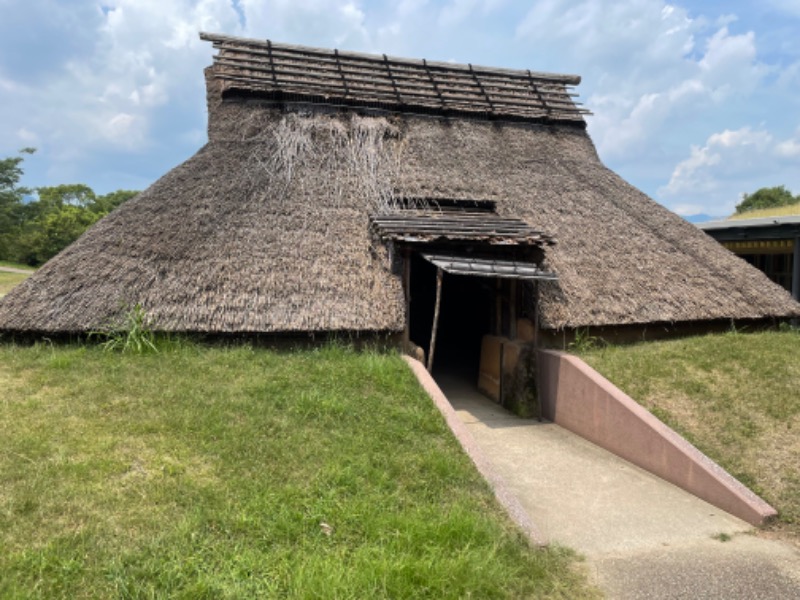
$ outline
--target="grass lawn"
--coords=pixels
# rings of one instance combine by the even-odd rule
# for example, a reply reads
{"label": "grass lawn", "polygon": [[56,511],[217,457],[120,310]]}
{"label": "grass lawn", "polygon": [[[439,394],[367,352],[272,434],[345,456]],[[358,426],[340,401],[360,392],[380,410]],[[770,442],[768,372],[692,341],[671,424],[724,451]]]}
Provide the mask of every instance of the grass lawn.
{"label": "grass lawn", "polygon": [[594,598],[569,550],[530,548],[500,510],[489,491],[399,357],[337,348],[281,353],[245,347],[209,348],[183,343],[146,356],[103,352],[98,346],[21,346],[0,345],[0,597],[121,598],[419,598]]}
{"label": "grass lawn", "polygon": [[781,207],[754,210],[732,215],[727,219],[734,220],[773,217],[793,216],[800,215],[800,203]]}
{"label": "grass lawn", "polygon": [[28,266],[4,261],[0,261],[0,267],[8,267],[27,270],[30,272],[26,274],[16,273],[12,273],[0,271],[0,299],[11,290],[15,286],[20,283],[28,277],[34,272],[34,269]]}
{"label": "grass lawn", "polygon": [[20,283],[30,275],[28,274],[15,273],[0,271],[0,298],[9,292],[12,288]]}
{"label": "grass lawn", "polygon": [[611,346],[580,353],[582,358],[618,386],[680,433],[775,507],[781,513],[775,528],[800,543],[800,332],[731,333],[625,346]]}

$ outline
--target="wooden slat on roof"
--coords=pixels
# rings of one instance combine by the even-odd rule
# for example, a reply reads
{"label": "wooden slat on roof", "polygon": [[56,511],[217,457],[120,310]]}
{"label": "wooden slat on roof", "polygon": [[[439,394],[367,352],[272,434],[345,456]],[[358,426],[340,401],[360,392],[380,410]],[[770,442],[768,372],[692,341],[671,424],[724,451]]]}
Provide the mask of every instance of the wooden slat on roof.
{"label": "wooden slat on roof", "polygon": [[205,33],[200,33],[201,39],[212,42],[219,52],[214,58],[213,75],[222,82],[224,89],[267,94],[298,95],[310,101],[342,105],[371,106],[404,112],[425,112],[529,120],[540,122],[567,122],[584,124],[583,117],[590,113],[573,100],[576,95],[569,90],[580,82],[579,76],[552,74],[407,59],[288,45]]}
{"label": "wooden slat on roof", "polygon": [[546,271],[534,263],[502,259],[488,259],[453,255],[431,254],[424,253],[423,257],[431,263],[449,273],[459,275],[467,275],[510,279],[555,281],[559,278],[553,271]]}
{"label": "wooden slat on roof", "polygon": [[371,223],[374,230],[384,239],[407,242],[424,242],[428,243],[442,240],[486,243],[494,245],[542,245],[555,243],[551,236],[536,230],[520,219],[505,217],[484,211],[403,210],[393,213],[371,216]]}

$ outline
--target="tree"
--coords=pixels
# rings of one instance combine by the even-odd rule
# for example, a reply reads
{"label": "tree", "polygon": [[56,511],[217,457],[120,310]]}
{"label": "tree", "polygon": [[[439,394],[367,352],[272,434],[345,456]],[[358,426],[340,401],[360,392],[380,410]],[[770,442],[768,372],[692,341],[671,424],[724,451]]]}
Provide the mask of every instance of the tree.
{"label": "tree", "polygon": [[40,187],[36,188],[40,204],[47,206],[60,207],[67,205],[71,205],[86,208],[90,207],[92,203],[96,201],[96,196],[93,190],[88,186],[84,184],[63,184],[61,185]]}
{"label": "tree", "polygon": [[751,194],[744,194],[742,201],[736,207],[736,214],[740,214],[754,210],[779,207],[800,203],[800,196],[794,196],[785,186],[781,185],[776,187],[762,188]]}
{"label": "tree", "polygon": [[[24,160],[23,156],[0,159],[0,259],[8,260],[12,251],[13,242],[22,224],[23,216],[23,201],[26,194],[31,193],[28,189],[18,185],[23,173],[21,165]],[[32,154],[36,150],[32,148],[23,148],[19,154]]]}
{"label": "tree", "polygon": [[64,205],[57,209],[47,212],[41,219],[34,221],[21,238],[18,258],[23,262],[33,265],[39,265],[47,261],[78,238],[90,226],[102,216],[83,207],[71,205]]}
{"label": "tree", "polygon": [[110,212],[126,201],[138,195],[139,191],[127,190],[118,190],[107,194],[99,196],[97,196],[95,200],[89,207],[95,213],[104,215]]}
{"label": "tree", "polygon": [[[0,260],[9,260],[37,266],[48,260],[78,238],[87,228],[121,204],[136,195],[136,191],[120,190],[99,196],[86,184],[65,184],[35,188],[36,198],[26,198],[32,191],[18,185],[23,172],[20,166],[24,158],[20,156],[0,160]],[[33,149],[26,148],[21,153],[33,153]]]}

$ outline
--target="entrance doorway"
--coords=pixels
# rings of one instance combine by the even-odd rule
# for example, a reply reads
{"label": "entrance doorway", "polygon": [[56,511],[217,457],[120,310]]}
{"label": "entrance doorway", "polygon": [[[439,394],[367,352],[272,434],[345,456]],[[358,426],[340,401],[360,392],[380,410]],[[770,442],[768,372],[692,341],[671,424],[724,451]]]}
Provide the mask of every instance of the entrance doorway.
{"label": "entrance doorway", "polygon": [[[492,286],[494,279],[474,276],[443,273],[442,292],[433,368],[434,373],[451,372],[467,375],[472,379],[477,379],[480,361],[481,341],[484,335],[491,333],[495,292]],[[417,253],[411,255],[410,287],[411,297],[410,324],[410,340],[429,353],[435,307],[437,268]]]}

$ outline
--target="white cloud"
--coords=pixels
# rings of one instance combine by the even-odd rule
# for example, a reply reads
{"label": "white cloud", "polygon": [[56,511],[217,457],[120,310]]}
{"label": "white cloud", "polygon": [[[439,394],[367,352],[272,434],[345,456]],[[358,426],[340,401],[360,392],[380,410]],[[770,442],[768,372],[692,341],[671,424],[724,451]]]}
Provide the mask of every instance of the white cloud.
{"label": "white cloud", "polygon": [[18,129],[16,134],[18,139],[25,144],[31,146],[38,146],[40,142],[40,136],[34,132],[23,127]]}
{"label": "white cloud", "polygon": [[767,130],[744,127],[737,130],[726,130],[711,135],[702,146],[692,146],[688,157],[675,166],[668,184],[658,191],[664,199],[675,199],[677,206],[696,205],[715,206],[718,214],[731,211],[741,194],[768,185],[788,184],[790,187],[798,183],[797,175],[792,179],[792,171],[796,172],[800,155],[800,132],[788,139],[778,140]]}
{"label": "white cloud", "polygon": [[800,132],[798,132],[794,138],[788,139],[777,144],[775,148],[775,152],[778,157],[786,159],[800,158]]}
{"label": "white cloud", "polygon": [[668,196],[675,196],[683,194],[693,195],[709,192],[720,188],[722,176],[731,176],[756,162],[761,163],[774,147],[772,135],[765,131],[746,127],[735,131],[727,130],[711,135],[703,147],[691,146],[690,156],[676,165],[669,182],[659,193]]}
{"label": "white cloud", "polygon": [[705,54],[698,64],[703,79],[709,87],[716,88],[718,94],[724,96],[733,89],[738,93],[746,93],[756,87],[767,70],[765,66],[758,63],[756,56],[755,36],[752,31],[739,35],[730,35],[726,26],[719,30],[708,40]]}
{"label": "white cloud", "polygon": [[[22,129],[40,131],[40,142],[49,144],[56,155],[77,159],[103,149],[141,150],[153,144],[152,125],[160,110],[186,104],[186,97],[202,97],[203,83],[201,69],[209,61],[207,45],[199,42],[197,30],[208,28],[227,30],[238,21],[235,11],[226,2],[215,0],[165,2],[158,0],[108,0],[97,20],[90,51],[66,57],[60,72],[44,81],[41,88],[20,93],[21,85],[13,82],[2,87],[17,92],[19,104],[30,103],[30,109],[24,113]],[[65,29],[59,34],[68,39],[72,32]]]}
{"label": "white cloud", "polygon": [[[692,13],[682,6],[657,0],[626,0],[610,3],[587,0],[543,0],[534,4],[515,31],[519,39],[537,47],[549,47],[568,71],[583,73],[582,91],[587,105],[596,114],[589,119],[591,132],[602,158],[613,162],[637,159],[661,136],[666,124],[711,110],[730,100],[732,95],[745,96],[757,90],[769,69],[759,61],[755,34],[751,31],[732,33],[728,26],[737,21],[737,15],[723,14],[711,20]],[[581,69],[573,68],[570,63],[579,64]]]}
{"label": "white cloud", "polygon": [[673,70],[671,76],[660,80],[640,79],[639,86],[630,85],[620,90],[618,94],[631,95],[640,87],[638,101],[631,107],[622,102],[616,104],[624,110],[605,115],[605,120],[598,121],[592,129],[602,154],[614,158],[640,152],[643,144],[651,143],[653,138],[665,123],[689,112],[698,113],[725,102],[734,94],[741,96],[751,93],[758,87],[768,69],[758,61],[753,33],[732,36],[724,26],[708,39],[705,52],[699,60],[683,55],[673,55]]}

